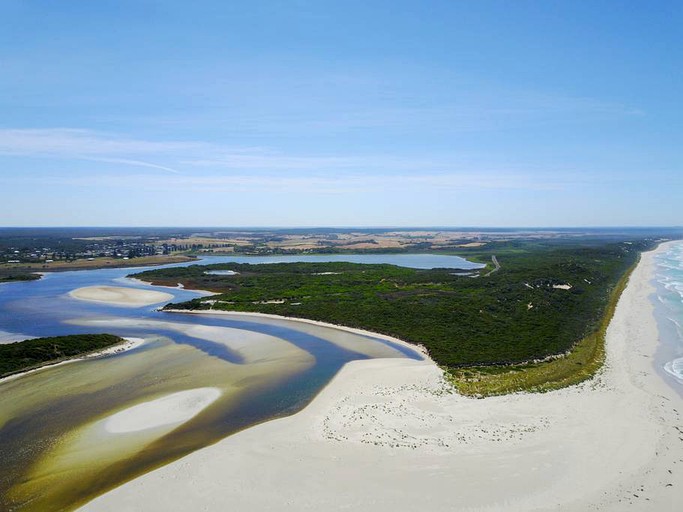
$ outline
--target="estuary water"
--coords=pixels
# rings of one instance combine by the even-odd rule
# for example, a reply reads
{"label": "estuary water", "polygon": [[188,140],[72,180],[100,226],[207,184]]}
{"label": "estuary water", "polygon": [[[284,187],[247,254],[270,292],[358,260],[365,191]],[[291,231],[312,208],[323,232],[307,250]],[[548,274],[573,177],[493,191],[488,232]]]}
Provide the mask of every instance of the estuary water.
{"label": "estuary water", "polygon": [[[295,413],[307,404],[348,361],[381,357],[421,358],[419,352],[377,337],[289,320],[254,317],[162,313],[158,309],[163,303],[142,307],[117,306],[74,299],[68,293],[81,287],[102,286],[161,290],[172,295],[172,303],[199,297],[198,291],[148,286],[125,277],[146,267],[50,273],[38,281],[0,284],[0,342],[10,342],[34,337],[104,332],[146,340],[140,347],[121,353],[56,366],[0,382],[0,510],[70,510],[135,477],[259,422]],[[207,257],[200,263],[299,261],[352,261],[360,263],[388,263],[421,268],[437,267],[463,269],[480,267],[460,258],[421,254],[251,258],[239,257]],[[171,407],[167,413],[171,420],[157,413],[160,407]]]}
{"label": "estuary water", "polygon": [[254,264],[271,263],[314,262],[346,262],[366,264],[389,264],[411,268],[421,269],[448,268],[462,270],[470,270],[484,267],[484,265],[471,262],[458,256],[422,253],[420,254],[341,254],[319,255],[290,255],[268,256],[244,256],[222,257],[208,257],[204,263],[232,261],[238,263],[250,263]]}
{"label": "estuary water", "polygon": [[670,381],[682,385],[679,389],[683,392],[683,242],[675,242],[668,245],[666,250],[656,257],[656,264],[655,279],[656,285],[655,310],[658,322],[661,344],[658,356],[658,364],[662,365]]}

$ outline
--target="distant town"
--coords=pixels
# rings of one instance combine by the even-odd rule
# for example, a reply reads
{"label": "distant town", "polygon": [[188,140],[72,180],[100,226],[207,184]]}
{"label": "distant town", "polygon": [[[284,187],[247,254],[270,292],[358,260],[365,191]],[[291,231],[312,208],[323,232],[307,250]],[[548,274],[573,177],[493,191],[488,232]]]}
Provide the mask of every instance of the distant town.
{"label": "distant town", "polygon": [[171,250],[165,248],[159,249],[153,245],[142,243],[131,243],[120,241],[114,243],[95,243],[87,245],[81,250],[63,250],[59,246],[47,247],[28,247],[14,246],[4,249],[0,256],[0,261],[7,263],[52,263],[58,261],[73,261],[79,259],[94,259],[100,257],[128,259],[137,257],[169,254]]}
{"label": "distant town", "polygon": [[[514,243],[521,240],[546,240],[558,238],[582,239],[588,241],[598,235],[603,239],[610,236],[610,231],[583,229],[437,229],[433,228],[415,229],[326,228],[296,229],[258,229],[202,230],[182,228],[0,228],[0,265],[29,264],[48,268],[53,264],[78,261],[115,260],[212,253],[217,254],[264,255],[275,254],[318,254],[346,252],[417,252],[424,251],[459,252],[481,248],[490,243]],[[611,234],[618,238],[628,233],[634,236],[646,235],[645,230],[614,229]],[[681,236],[679,232],[671,235]]]}

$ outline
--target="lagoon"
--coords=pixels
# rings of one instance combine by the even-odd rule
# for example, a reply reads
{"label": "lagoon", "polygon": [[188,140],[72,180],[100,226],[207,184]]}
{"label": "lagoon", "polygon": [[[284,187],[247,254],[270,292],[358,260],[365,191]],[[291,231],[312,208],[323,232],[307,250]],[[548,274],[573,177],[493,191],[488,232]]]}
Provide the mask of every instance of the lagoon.
{"label": "lagoon", "polygon": [[[0,381],[0,453],[4,465],[0,481],[0,510],[70,510],[109,489],[250,426],[302,410],[348,361],[370,358],[422,358],[418,352],[369,333],[365,335],[291,320],[262,318],[245,315],[228,316],[171,314],[156,311],[162,304],[135,307],[79,300],[70,295],[75,289],[93,287],[129,288],[168,293],[176,303],[200,296],[199,292],[147,285],[125,277],[139,270],[130,268],[51,273],[39,281],[11,283],[0,286],[0,343],[35,337],[104,332],[147,340],[143,345],[130,351],[45,369],[12,380]],[[200,263],[307,261],[351,261],[361,263],[389,263],[420,267],[472,268],[480,266],[452,256],[402,254],[292,257],[205,257]],[[139,424],[139,411],[159,410],[161,404],[183,421],[146,423]],[[135,429],[112,428],[128,417]]]}

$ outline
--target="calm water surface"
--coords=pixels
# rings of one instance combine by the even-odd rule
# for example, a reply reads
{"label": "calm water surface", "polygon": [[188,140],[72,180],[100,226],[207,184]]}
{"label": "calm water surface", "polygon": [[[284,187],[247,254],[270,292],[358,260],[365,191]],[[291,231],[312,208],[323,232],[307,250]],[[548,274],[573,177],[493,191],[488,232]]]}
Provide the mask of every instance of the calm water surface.
{"label": "calm water surface", "polygon": [[[398,357],[421,358],[415,351],[375,338],[287,320],[257,319],[253,317],[167,314],[156,310],[164,304],[134,308],[81,301],[69,297],[69,292],[80,287],[105,285],[145,289],[160,289],[127,279],[126,275],[145,269],[106,269],[47,274],[41,281],[11,283],[0,286],[0,343],[35,337],[100,332],[147,339],[145,345],[127,352],[53,367],[0,383],[0,458],[4,463],[0,481],[0,510],[69,510],[128,480],[257,423],[296,412],[306,405],[346,362],[374,357]],[[207,388],[219,389],[221,397],[185,423],[124,433],[112,433],[103,427],[112,415],[181,391]],[[451,255],[382,255],[239,257],[206,257],[201,263],[245,262],[260,263],[291,261],[349,261],[359,263],[390,263],[408,267],[469,269],[481,266]],[[177,302],[198,297],[195,291],[163,288]]]}

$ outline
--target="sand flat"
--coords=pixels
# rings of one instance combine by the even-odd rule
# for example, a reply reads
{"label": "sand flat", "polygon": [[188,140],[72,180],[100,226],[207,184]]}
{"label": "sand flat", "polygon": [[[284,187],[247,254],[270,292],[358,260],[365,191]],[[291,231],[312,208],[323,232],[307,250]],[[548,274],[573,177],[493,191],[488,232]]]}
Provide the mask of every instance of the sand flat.
{"label": "sand flat", "polygon": [[138,307],[156,304],[172,300],[174,296],[168,293],[151,290],[147,290],[125,287],[103,286],[92,286],[75,289],[68,294],[72,297],[81,300],[121,306]]}
{"label": "sand flat", "polygon": [[619,302],[607,335],[607,365],[597,378],[577,386],[543,394],[520,394],[476,400],[449,393],[438,368],[432,362],[397,359],[350,362],[307,408],[293,416],[256,426],[128,483],[89,503],[83,510],[224,510],[225,503],[238,510],[263,511],[341,510],[408,511],[522,511],[553,510],[582,512],[592,510],[616,512],[624,510],[668,512],[678,510],[683,494],[683,450],[679,431],[683,407],[680,396],[656,372],[652,363],[659,339],[650,298],[652,292],[653,254],[644,254]]}
{"label": "sand flat", "polygon": [[164,426],[181,424],[192,418],[216,400],[222,394],[218,388],[199,388],[178,392],[134,406],[114,414],[104,420],[103,427],[107,432],[117,434],[135,432]]}

